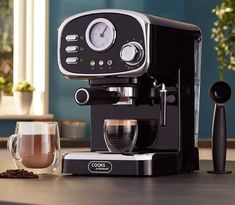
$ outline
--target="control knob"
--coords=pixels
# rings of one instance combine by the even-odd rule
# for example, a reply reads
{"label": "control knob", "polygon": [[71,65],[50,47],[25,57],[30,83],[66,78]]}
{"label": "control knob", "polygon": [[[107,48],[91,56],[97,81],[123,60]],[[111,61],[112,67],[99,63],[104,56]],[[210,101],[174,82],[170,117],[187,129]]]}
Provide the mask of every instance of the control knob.
{"label": "control knob", "polygon": [[127,63],[127,64],[132,65],[138,64],[142,59],[144,55],[144,51],[142,45],[136,42],[131,42],[124,44],[121,49],[120,54],[121,59]]}

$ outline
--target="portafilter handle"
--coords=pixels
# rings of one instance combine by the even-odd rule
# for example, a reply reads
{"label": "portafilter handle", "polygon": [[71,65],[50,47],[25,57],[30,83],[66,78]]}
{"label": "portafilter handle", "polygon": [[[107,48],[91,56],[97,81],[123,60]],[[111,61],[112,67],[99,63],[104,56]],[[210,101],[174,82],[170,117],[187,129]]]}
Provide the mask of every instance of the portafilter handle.
{"label": "portafilter handle", "polygon": [[92,88],[79,88],[75,93],[75,100],[77,104],[82,105],[89,105],[108,104],[113,104],[117,103],[120,99],[120,95],[118,92],[112,91],[108,91],[100,89]]}

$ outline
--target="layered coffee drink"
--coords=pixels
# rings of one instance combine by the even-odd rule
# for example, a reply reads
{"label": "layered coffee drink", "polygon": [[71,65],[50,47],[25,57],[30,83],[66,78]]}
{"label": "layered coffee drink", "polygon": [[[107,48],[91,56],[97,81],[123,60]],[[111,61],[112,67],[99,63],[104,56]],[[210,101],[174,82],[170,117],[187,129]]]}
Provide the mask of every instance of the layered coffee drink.
{"label": "layered coffee drink", "polygon": [[15,133],[9,136],[8,143],[8,148],[13,158],[15,164],[18,169],[26,169],[27,171],[31,171],[38,174],[52,174],[56,169],[59,165],[60,153],[60,140],[58,126],[57,122],[38,122],[32,121],[34,122],[17,122],[16,127]]}
{"label": "layered coffee drink", "polygon": [[33,127],[29,127],[28,124],[24,124],[26,125],[21,125],[19,128],[19,150],[21,162],[26,168],[45,168],[49,166],[53,163],[55,151],[55,145],[54,141],[55,139],[55,135],[54,130],[49,128],[47,124],[43,125],[39,124],[38,126],[36,125]]}

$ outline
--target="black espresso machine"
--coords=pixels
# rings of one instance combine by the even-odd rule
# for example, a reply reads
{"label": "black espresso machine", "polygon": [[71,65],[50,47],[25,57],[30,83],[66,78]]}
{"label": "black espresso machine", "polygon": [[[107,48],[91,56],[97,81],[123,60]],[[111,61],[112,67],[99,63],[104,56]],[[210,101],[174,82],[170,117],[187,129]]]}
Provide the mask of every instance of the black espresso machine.
{"label": "black espresso machine", "polygon": [[[116,175],[139,176],[152,176],[192,172],[199,169],[199,162],[197,142],[198,136],[200,69],[201,47],[202,38],[200,30],[197,26],[154,16],[126,10],[105,9],[85,12],[67,18],[60,26],[58,30],[58,62],[61,73],[69,79],[88,79],[90,88],[79,88],[75,94],[75,101],[80,105],[91,105],[91,152],[82,152],[76,151],[68,153],[63,156],[62,172],[81,175]],[[105,119],[138,119],[138,135],[136,144],[132,153],[114,153],[108,152],[104,139],[103,127]]]}

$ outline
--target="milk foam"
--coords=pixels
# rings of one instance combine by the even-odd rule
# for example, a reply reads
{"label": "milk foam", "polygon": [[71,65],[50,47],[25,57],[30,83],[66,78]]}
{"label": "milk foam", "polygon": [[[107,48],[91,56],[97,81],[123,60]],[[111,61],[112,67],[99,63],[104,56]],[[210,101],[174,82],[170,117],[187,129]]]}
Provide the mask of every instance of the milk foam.
{"label": "milk foam", "polygon": [[42,122],[20,122],[19,125],[18,133],[22,135],[55,135],[55,124]]}

